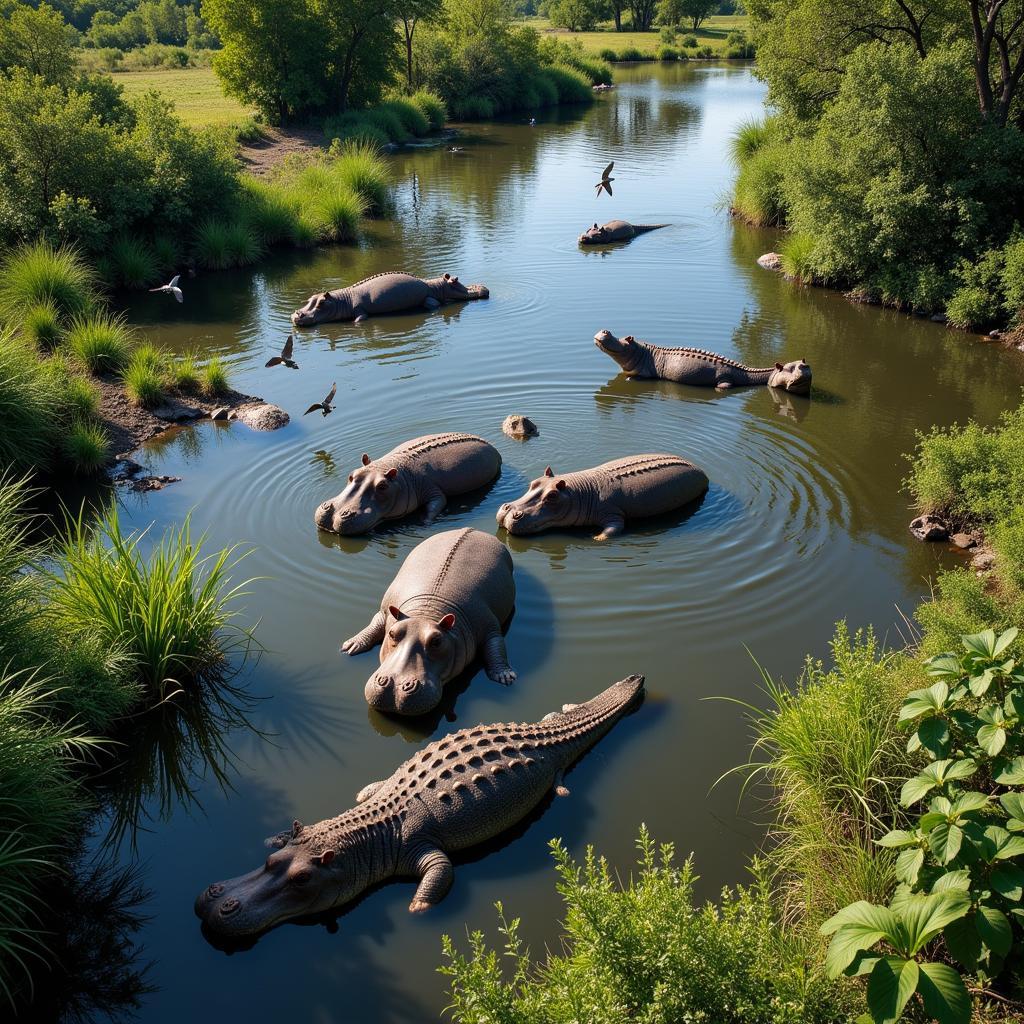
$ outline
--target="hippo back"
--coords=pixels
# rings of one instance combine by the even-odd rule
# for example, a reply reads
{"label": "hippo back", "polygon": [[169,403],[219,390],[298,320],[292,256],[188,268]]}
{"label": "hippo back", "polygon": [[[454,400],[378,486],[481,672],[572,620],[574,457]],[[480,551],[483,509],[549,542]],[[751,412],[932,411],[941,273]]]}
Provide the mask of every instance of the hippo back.
{"label": "hippo back", "polygon": [[620,507],[625,515],[638,517],[658,515],[680,507],[700,497],[708,489],[708,479],[705,473],[688,461],[672,454],[658,453],[634,456],[608,462],[590,471],[597,478],[600,497]]}
{"label": "hippo back", "polygon": [[421,305],[431,292],[426,282],[409,274],[398,272],[389,272],[373,276],[350,286],[353,308],[360,307],[368,314],[382,314],[398,312],[415,308]]}

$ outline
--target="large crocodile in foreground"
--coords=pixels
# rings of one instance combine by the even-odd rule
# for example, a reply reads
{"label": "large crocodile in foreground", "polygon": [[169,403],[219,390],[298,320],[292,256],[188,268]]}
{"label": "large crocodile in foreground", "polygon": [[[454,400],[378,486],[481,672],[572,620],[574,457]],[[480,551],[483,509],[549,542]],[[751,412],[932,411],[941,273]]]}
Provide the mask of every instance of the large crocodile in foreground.
{"label": "large crocodile in foreground", "polygon": [[602,225],[594,224],[578,237],[579,245],[598,245],[630,240],[640,234],[659,229],[668,226],[667,224],[633,224],[623,220],[615,219]]}
{"label": "large crocodile in foreground", "polygon": [[751,368],[728,358],[697,348],[665,348],[627,336],[619,339],[606,329],[595,335],[595,346],[616,361],[624,371],[634,377],[660,379],[696,386],[711,386],[722,390],[740,386],[766,385],[799,394],[809,394],[811,387],[811,367],[802,359],[785,363],[777,362],[774,367]]}
{"label": "large crocodile in foreground", "polygon": [[267,842],[275,848],[262,866],[246,875],[208,886],[195,901],[195,912],[210,930],[226,938],[252,937],[288,919],[322,913],[343,906],[375,884],[397,876],[416,877],[420,880],[409,910],[422,913],[445,897],[454,878],[450,854],[492,839],[520,821],[552,791],[564,796],[563,773],[619,720],[643,692],[644,676],[633,675],[615,684],[585,703],[568,706],[536,723],[507,723],[464,729],[432,743],[399,767],[388,779],[368,785],[357,795],[357,806],[334,818],[307,827],[298,822]]}
{"label": "large crocodile in foreground", "polygon": [[502,467],[500,454],[489,442],[470,434],[453,432],[422,436],[403,443],[374,461],[364,452],[360,466],[349,475],[347,487],[335,497],[318,505],[313,519],[320,529],[346,535],[365,533],[383,520],[399,518],[425,506],[424,522],[429,525],[440,514],[450,497],[478,489],[491,482]]}
{"label": "large crocodile in foreground", "polygon": [[605,540],[621,532],[627,519],[659,515],[684,506],[704,494],[708,487],[708,479],[704,472],[686,460],[671,454],[643,454],[616,460],[586,470],[556,475],[549,465],[543,476],[533,481],[523,496],[500,507],[496,515],[498,524],[514,535],[536,533],[547,529],[594,525],[601,529],[595,540]]}
{"label": "large crocodile in foreground", "polygon": [[489,678],[508,686],[517,676],[508,663],[502,628],[512,615],[515,599],[512,558],[507,548],[495,537],[471,528],[441,532],[421,542],[409,553],[383,597],[378,610],[365,628],[342,644],[343,651],[353,656],[381,644],[379,669],[367,681],[364,692],[367,702],[377,710],[417,716],[433,709],[440,702],[445,684],[464,670],[481,652]]}
{"label": "large crocodile in foreground", "polygon": [[297,326],[308,326],[331,321],[354,321],[359,324],[371,316],[413,311],[420,309],[432,310],[449,303],[488,298],[490,293],[485,286],[478,284],[463,285],[457,277],[446,273],[441,277],[424,280],[402,272],[385,272],[370,277],[346,287],[312,295],[303,306],[292,314],[292,322]]}

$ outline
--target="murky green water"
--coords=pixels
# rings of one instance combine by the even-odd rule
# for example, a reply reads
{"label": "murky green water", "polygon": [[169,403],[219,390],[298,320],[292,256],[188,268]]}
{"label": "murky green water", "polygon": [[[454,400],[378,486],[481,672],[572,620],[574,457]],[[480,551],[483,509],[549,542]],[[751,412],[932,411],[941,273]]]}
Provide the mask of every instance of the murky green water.
{"label": "murky green water", "polygon": [[[475,127],[463,154],[414,149],[393,158],[398,212],[364,247],[277,258],[253,273],[213,274],[188,282],[185,305],[134,296],[130,317],[166,345],[225,353],[238,386],[298,413],[338,381],[338,412],[301,418],[273,435],[207,423],[150,448],[152,471],[184,477],[163,493],[126,499],[133,525],[176,523],[189,511],[214,546],[252,542],[246,573],[263,577],[246,605],[268,650],[248,682],[263,697],[253,719],[272,739],[235,738],[244,767],[227,796],[211,782],[200,791],[206,813],[154,822],[138,842],[150,918],[140,934],[157,991],[143,1001],[142,1022],[220,1019],[389,1022],[432,1020],[445,1004],[439,934],[494,925],[493,900],[524,916],[534,949],[553,939],[558,912],[546,843],[558,835],[577,853],[592,842],[621,866],[629,863],[638,823],[696,855],[706,895],[738,879],[759,835],[760,807],[736,808],[737,786],[712,782],[748,754],[748,735],[737,707],[705,697],[757,698],[757,674],[744,645],[772,672],[794,679],[806,654],[825,655],[835,619],[874,625],[892,643],[944,554],[912,541],[901,481],[916,429],[973,416],[989,423],[1020,395],[1022,359],[926,322],[852,305],[836,294],[796,288],[754,265],[773,237],[732,224],[719,207],[730,186],[727,140],[737,122],[760,111],[764,90],[745,67],[645,67],[618,71],[619,88],[588,109],[539,123]],[[494,533],[494,510],[548,464],[565,471],[644,451],[675,451],[706,469],[712,488],[697,513],[596,546],[584,534],[512,539],[519,603],[506,640],[520,681],[504,689],[479,674],[450,702],[455,719],[418,731],[368,713],[361,693],[376,656],[342,657],[337,644],[364,625],[405,554],[428,533],[415,521],[344,543],[316,533],[311,518],[317,503],[335,493],[362,451],[380,455],[405,438],[440,430],[469,430],[494,441],[505,459],[501,477],[486,495],[452,505],[434,529],[471,525]],[[518,836],[457,869],[455,888],[439,909],[419,918],[406,913],[412,886],[398,882],[372,894],[339,920],[338,928],[282,926],[245,951],[226,957],[202,938],[191,901],[207,883],[256,867],[265,853],[260,841],[298,817],[312,822],[347,807],[361,785],[386,776],[426,738],[479,721],[533,719],[636,670],[648,675],[649,699],[571,774],[572,797],[556,801]],[[492,299],[427,315],[327,326],[297,335],[298,372],[262,367],[289,331],[288,314],[312,292],[388,269],[454,274],[489,285]],[[697,344],[757,365],[805,356],[817,386],[810,401],[761,389],[726,394],[623,379],[590,340],[603,327],[668,345]],[[579,251],[574,240],[585,225],[614,216],[673,225],[613,251]],[[541,436],[519,444],[499,432],[509,412],[529,414]],[[608,159],[616,160],[615,198],[595,200],[591,184]]]}

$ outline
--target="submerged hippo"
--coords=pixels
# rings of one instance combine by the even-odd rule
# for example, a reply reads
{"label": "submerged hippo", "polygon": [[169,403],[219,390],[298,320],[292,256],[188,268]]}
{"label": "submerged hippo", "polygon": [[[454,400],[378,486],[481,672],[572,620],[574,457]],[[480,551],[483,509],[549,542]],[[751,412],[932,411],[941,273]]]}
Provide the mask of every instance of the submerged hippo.
{"label": "submerged hippo", "polygon": [[812,376],[810,366],[802,359],[785,363],[777,362],[774,367],[750,368],[734,360],[696,348],[665,348],[626,336],[620,339],[607,330],[602,330],[593,338],[597,347],[616,361],[622,369],[633,377],[659,379],[697,386],[711,386],[723,390],[739,386],[765,385],[798,394],[810,394]]}
{"label": "submerged hippo", "polygon": [[523,496],[500,507],[496,516],[498,524],[514,535],[538,533],[546,529],[596,525],[601,530],[594,539],[603,541],[621,532],[627,519],[654,516],[682,507],[703,495],[709,485],[704,472],[682,458],[667,454],[644,454],[612,461],[590,469],[563,475],[554,473],[549,465],[541,478],[533,481]]}
{"label": "submerged hippo", "polygon": [[469,528],[440,533],[420,543],[410,552],[382,599],[380,609],[363,631],[343,642],[341,650],[353,656],[381,644],[380,669],[371,676],[364,689],[367,702],[378,710],[416,716],[434,709],[440,701],[445,684],[464,670],[481,652],[488,677],[507,686],[517,677],[508,663],[501,626],[511,617],[515,596],[512,559],[508,549],[494,537]]}
{"label": "submerged hippo", "polygon": [[307,326],[334,321],[353,321],[359,324],[373,315],[405,312],[420,309],[432,310],[449,303],[489,298],[489,291],[485,286],[478,284],[463,285],[457,277],[446,273],[441,277],[424,280],[401,272],[387,272],[372,276],[347,287],[312,295],[303,306],[292,314],[292,322],[297,326]]}
{"label": "submerged hippo", "polygon": [[633,674],[581,704],[567,705],[536,723],[498,723],[463,729],[425,746],[385,780],[367,784],[356,797],[357,805],[337,816],[305,827],[300,821],[265,842],[273,849],[263,865],[247,874],[206,887],[193,905],[208,931],[232,940],[253,938],[285,920],[337,910],[373,886],[396,877],[415,877],[419,882],[408,910],[420,914],[443,900],[453,881],[453,866],[449,855],[496,837],[523,819],[549,794],[569,795],[562,782],[564,773],[643,697],[644,677]]}
{"label": "submerged hippo", "polygon": [[668,226],[667,224],[633,224],[623,220],[615,219],[602,225],[594,224],[578,237],[579,245],[598,245],[630,240],[640,234],[659,229]]}
{"label": "submerged hippo", "polygon": [[348,476],[348,484],[342,492],[317,508],[314,518],[318,528],[343,535],[366,533],[383,520],[400,518],[426,505],[425,524],[431,524],[445,506],[449,497],[484,487],[498,475],[502,457],[493,446],[481,438],[466,433],[445,433],[419,437],[404,443],[375,461],[364,452],[361,466]]}

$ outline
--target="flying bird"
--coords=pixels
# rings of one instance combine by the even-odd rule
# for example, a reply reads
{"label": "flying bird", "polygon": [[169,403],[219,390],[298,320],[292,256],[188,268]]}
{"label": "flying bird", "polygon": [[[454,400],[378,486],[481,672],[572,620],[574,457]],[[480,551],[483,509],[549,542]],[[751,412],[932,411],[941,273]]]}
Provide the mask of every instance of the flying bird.
{"label": "flying bird", "polygon": [[614,160],[606,166],[602,174],[601,180],[595,186],[596,194],[596,198],[599,198],[602,190],[606,191],[610,197],[613,195],[611,184],[615,179],[609,176],[614,166]]}
{"label": "flying bird", "polygon": [[298,364],[292,360],[293,350],[293,335],[289,334],[282,350],[279,356],[274,356],[266,362],[265,366],[269,368],[277,365],[282,364],[292,369],[299,369]]}
{"label": "flying bird", "polygon": [[169,283],[158,287],[149,289],[150,292],[160,292],[172,294],[180,304],[183,302],[183,294],[178,284],[180,275],[175,275]]}
{"label": "flying bird", "polygon": [[306,415],[317,410],[321,410],[323,416],[326,417],[335,408],[332,404],[334,398],[336,394],[336,383],[333,383],[330,391],[324,400],[319,403],[315,403],[309,407],[303,415]]}

